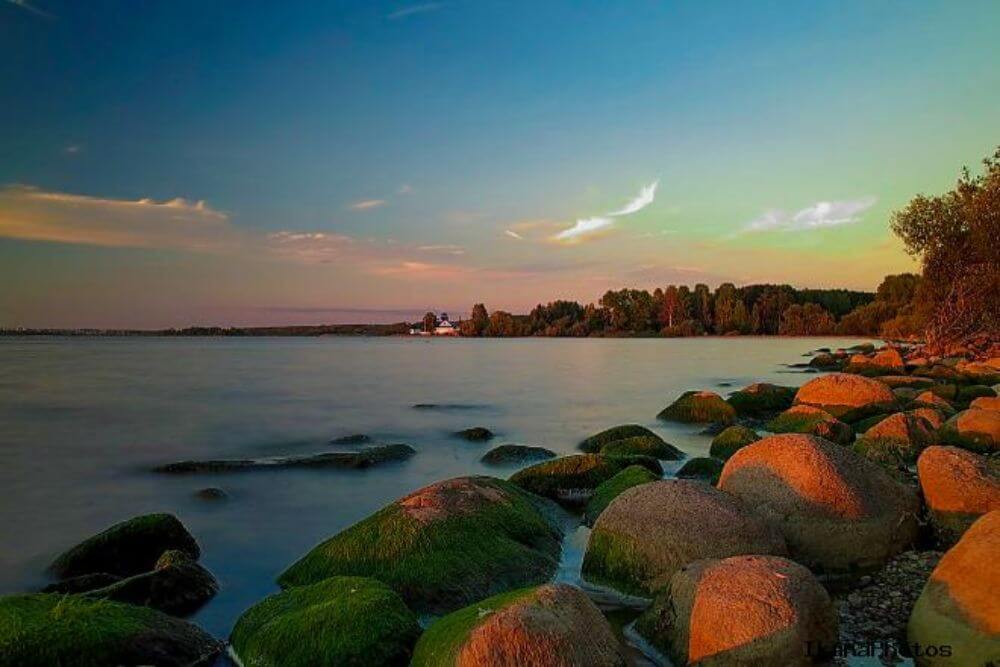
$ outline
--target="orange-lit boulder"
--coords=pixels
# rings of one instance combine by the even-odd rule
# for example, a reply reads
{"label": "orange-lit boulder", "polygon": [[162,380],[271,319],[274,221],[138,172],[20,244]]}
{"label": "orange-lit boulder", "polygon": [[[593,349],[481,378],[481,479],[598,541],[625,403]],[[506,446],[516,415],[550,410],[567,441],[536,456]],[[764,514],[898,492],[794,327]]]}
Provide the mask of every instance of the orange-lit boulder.
{"label": "orange-lit boulder", "polygon": [[766,518],[783,533],[792,558],[816,570],[835,573],[876,568],[911,544],[917,533],[918,499],[913,491],[892,479],[881,467],[848,449],[814,436],[794,434],[770,436],[743,448],[727,461],[720,478],[719,488],[741,498]]}
{"label": "orange-lit boulder", "polygon": [[905,367],[902,357],[895,348],[886,347],[876,353],[871,357],[863,355],[853,355],[850,360],[845,370],[850,373],[859,373],[865,375],[882,375],[902,372]]}
{"label": "orange-lit boulder", "polygon": [[938,431],[939,438],[943,444],[948,444],[986,453],[991,453],[1000,450],[1000,412],[990,410],[970,409],[961,412],[950,418]]}
{"label": "orange-lit boulder", "polygon": [[970,404],[970,408],[996,411],[1000,411],[1000,397],[989,397],[985,396],[974,399]]}
{"label": "orange-lit boulder", "polygon": [[902,463],[907,464],[915,462],[921,451],[934,442],[934,430],[925,419],[906,413],[896,413],[885,418],[867,430],[855,445],[855,449],[867,458],[881,463],[890,464]]}
{"label": "orange-lit boulder", "polygon": [[919,481],[932,523],[941,542],[947,544],[954,543],[979,516],[994,510],[1000,510],[1000,461],[959,448],[942,446],[931,446],[922,453],[917,463]]}
{"label": "orange-lit boulder", "polygon": [[[908,640],[911,645],[918,644],[924,649],[914,659],[920,667],[990,665],[1000,662],[1000,570],[996,558],[1000,552],[1000,511],[992,511],[979,519],[967,530],[959,542],[945,554],[934,571],[915,605],[907,627]],[[942,654],[940,647],[948,647],[947,656]],[[938,647],[932,656],[929,647]]]}
{"label": "orange-lit boulder", "polygon": [[924,420],[933,431],[941,427],[945,421],[945,417],[940,410],[934,408],[922,407],[907,411],[909,414]]}
{"label": "orange-lit boulder", "polygon": [[943,412],[946,416],[950,416],[954,415],[956,411],[951,402],[931,391],[926,391],[917,395],[911,404],[912,408],[923,407],[933,408]]}
{"label": "orange-lit boulder", "polygon": [[851,426],[837,419],[824,410],[807,405],[796,405],[776,416],[766,424],[766,428],[773,433],[801,433],[815,435],[840,444],[850,444],[854,439],[854,432]]}
{"label": "orange-lit boulder", "polygon": [[809,665],[830,658],[838,635],[837,615],[828,594],[808,569],[787,559],[773,556],[745,555],[718,560],[712,559],[697,561],[679,571],[672,579],[669,587],[637,621],[636,630],[678,665]]}
{"label": "orange-lit boulder", "polygon": [[857,375],[838,373],[812,379],[801,387],[796,395],[795,404],[803,404],[819,408],[844,421],[854,421],[879,412],[890,412],[896,405],[896,399],[888,386],[876,380]]}

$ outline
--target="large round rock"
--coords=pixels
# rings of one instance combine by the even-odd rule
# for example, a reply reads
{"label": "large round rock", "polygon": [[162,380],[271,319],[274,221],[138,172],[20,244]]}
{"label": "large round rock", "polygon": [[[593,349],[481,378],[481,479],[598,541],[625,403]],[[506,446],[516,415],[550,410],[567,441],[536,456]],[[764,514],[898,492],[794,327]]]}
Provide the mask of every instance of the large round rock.
{"label": "large round rock", "polygon": [[974,521],[987,512],[1000,509],[1000,460],[958,448],[942,446],[932,446],[923,451],[917,463],[918,474],[921,488],[934,527],[941,542],[952,545],[968,528]]}
{"label": "large round rock", "polygon": [[779,532],[736,498],[702,482],[682,480],[663,480],[630,488],[617,497],[599,516],[590,537],[582,568],[584,578],[596,584],[607,586],[628,594],[649,597],[665,587],[680,568],[696,560],[746,554],[786,554],[786,547]]}
{"label": "large round rock", "polygon": [[713,559],[698,561],[679,571],[673,578],[669,587],[638,620],[635,628],[652,644],[670,656],[675,665],[807,665],[829,658],[838,636],[837,616],[828,594],[808,569],[785,558],[770,556],[745,555],[718,560]]}
{"label": "large round rock", "polygon": [[564,584],[548,584],[537,588],[517,590],[482,601],[437,620],[423,635],[414,650],[412,667],[570,667],[588,665],[615,667],[628,665],[626,657],[608,622],[590,599],[578,588]]}
{"label": "large round rock", "polygon": [[415,611],[437,613],[447,612],[505,590],[544,582],[554,574],[559,559],[561,534],[537,508],[543,501],[504,481],[488,477],[462,477],[432,484],[404,497],[322,543],[280,575],[279,584],[284,587],[312,584],[332,576],[365,576],[379,579],[394,588]]}
{"label": "large round rock", "polygon": [[[1000,661],[1000,583],[1000,569],[997,565],[997,556],[1000,552],[1000,511],[992,511],[975,522],[956,545],[945,554],[932,574],[915,605],[908,624],[907,633],[910,645],[919,644],[924,650],[916,659],[917,665],[926,666],[992,665]],[[948,647],[948,656],[942,656],[941,647]],[[930,646],[937,648],[931,656]]]}
{"label": "large round rock", "polygon": [[992,410],[986,410],[975,408],[960,412],[949,419],[939,430],[940,440],[945,444],[949,444],[984,453],[991,453],[1000,450],[1000,412]]}
{"label": "large round rock", "polygon": [[885,384],[863,376],[843,373],[835,373],[810,380],[798,390],[794,403],[817,407],[844,421],[850,422],[881,412],[889,412],[895,407],[896,399],[890,388]]}
{"label": "large round rock", "polygon": [[816,436],[793,434],[770,436],[739,451],[725,464],[718,486],[753,506],[782,532],[794,559],[816,570],[834,573],[876,568],[912,543],[917,533],[918,500],[914,492],[896,481],[877,465],[844,448]]}

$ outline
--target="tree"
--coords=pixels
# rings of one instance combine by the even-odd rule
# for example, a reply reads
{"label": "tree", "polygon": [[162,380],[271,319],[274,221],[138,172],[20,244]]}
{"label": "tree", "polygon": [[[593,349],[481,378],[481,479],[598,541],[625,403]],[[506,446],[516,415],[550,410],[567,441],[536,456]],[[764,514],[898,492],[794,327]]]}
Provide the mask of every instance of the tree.
{"label": "tree", "polygon": [[966,168],[953,189],[942,195],[931,197],[918,195],[906,207],[892,215],[891,228],[902,240],[908,253],[920,259],[922,267],[922,295],[930,302],[926,338],[932,348],[944,348],[950,344],[981,333],[996,337],[1000,335],[1000,207],[1000,148],[984,161],[984,173],[973,177]]}
{"label": "tree", "polygon": [[710,331],[713,327],[713,309],[712,296],[708,286],[700,283],[695,285],[693,296],[693,310],[694,319],[698,321],[704,331]]}
{"label": "tree", "polygon": [[478,303],[473,306],[470,319],[460,323],[460,333],[464,336],[482,336],[489,324],[489,315],[484,304]]}
{"label": "tree", "polygon": [[436,327],[438,322],[437,317],[433,312],[428,311],[423,317],[422,321],[423,323],[423,331],[430,333],[433,333]]}
{"label": "tree", "polygon": [[715,333],[722,334],[739,330],[740,326],[737,320],[737,305],[742,308],[740,319],[745,319],[745,307],[740,299],[735,286],[731,283],[722,283],[716,290],[714,298],[714,312],[713,317]]}
{"label": "tree", "polygon": [[835,326],[834,319],[828,311],[818,304],[812,303],[789,305],[782,314],[778,333],[782,335],[819,335],[833,333]]}
{"label": "tree", "polygon": [[661,327],[673,327],[676,321],[681,320],[681,300],[678,288],[674,285],[670,285],[663,293],[661,309],[658,317]]}
{"label": "tree", "polygon": [[497,310],[490,315],[487,331],[487,336],[502,337],[509,337],[518,335],[517,327],[513,316],[509,312]]}

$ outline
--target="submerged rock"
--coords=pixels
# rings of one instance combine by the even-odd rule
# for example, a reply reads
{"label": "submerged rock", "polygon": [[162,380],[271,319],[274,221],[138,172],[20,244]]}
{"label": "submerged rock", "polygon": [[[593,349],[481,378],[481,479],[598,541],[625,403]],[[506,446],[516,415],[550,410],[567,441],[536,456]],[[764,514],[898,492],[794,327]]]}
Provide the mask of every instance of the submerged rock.
{"label": "submerged rock", "polygon": [[223,489],[216,487],[206,487],[195,492],[195,496],[202,500],[211,501],[218,501],[228,499],[228,494]]}
{"label": "submerged rock", "polygon": [[151,608],[173,615],[186,616],[200,608],[218,592],[218,583],[210,572],[181,551],[168,551],[162,555],[152,571],[126,578],[86,593],[88,597],[107,599]]}
{"label": "submerged rock", "polygon": [[51,667],[57,665],[70,665],[84,667],[103,667],[109,665],[155,665],[159,667],[208,667],[222,651],[224,645],[194,625],[147,608],[81,596],[41,593],[0,597],[0,664],[21,667]]}
{"label": "submerged rock", "polygon": [[584,439],[579,445],[579,449],[588,453],[596,453],[600,451],[602,447],[616,441],[639,436],[658,437],[654,432],[647,428],[637,424],[624,424],[626,425],[615,426]]}
{"label": "submerged rock", "polygon": [[984,453],[992,453],[1000,450],[1000,412],[990,410],[970,409],[961,412],[948,419],[938,432],[939,439],[942,443],[956,446]]}
{"label": "submerged rock", "polygon": [[465,429],[455,432],[455,436],[471,442],[482,442],[487,441],[495,437],[494,433],[487,428],[479,426]]}
{"label": "submerged rock", "polygon": [[397,593],[383,583],[372,578],[337,576],[310,585],[297,587],[269,596],[245,612],[238,620],[233,630],[231,644],[242,664],[260,667],[306,667],[314,665],[370,665],[374,667],[406,665],[421,631],[417,619]]}
{"label": "submerged rock", "polygon": [[579,505],[588,501],[597,487],[630,465],[637,464],[645,467],[658,476],[662,474],[662,468],[655,458],[644,456],[607,456],[596,454],[577,454],[539,463],[517,472],[510,478],[511,482],[535,494],[569,505]]}
{"label": "submerged rock", "polygon": [[796,405],[807,405],[822,409],[842,421],[851,422],[881,412],[892,412],[896,406],[896,399],[889,387],[876,380],[856,375],[841,373],[834,373],[811,380],[799,388],[794,401]]}
{"label": "submerged rock", "polygon": [[355,452],[332,452],[300,456],[247,459],[193,460],[171,463],[154,468],[154,472],[171,474],[240,472],[270,469],[301,468],[365,468],[384,463],[404,460],[415,454],[416,450],[406,444],[391,444],[368,448]]}
{"label": "submerged rock", "polygon": [[735,392],[726,399],[739,415],[759,416],[783,411],[791,406],[797,390],[793,387],[764,383],[755,383]]}
{"label": "submerged rock", "polygon": [[624,667],[629,663],[607,620],[584,592],[573,586],[560,583],[518,590],[492,597],[448,615],[434,623],[421,637],[414,651],[412,667],[479,667],[484,666],[535,667],[599,665],[610,667]]}
{"label": "submerged rock", "polygon": [[726,462],[719,483],[719,488],[735,495],[756,509],[783,533],[792,558],[816,571],[839,574],[880,567],[892,556],[908,548],[916,537],[919,503],[915,493],[892,478],[880,467],[848,449],[814,436],[797,434],[787,434],[768,437],[741,450]]}
{"label": "submerged rock", "polygon": [[391,504],[323,542],[282,573],[278,581],[283,588],[312,584],[333,576],[367,576],[381,580],[397,591],[416,612],[445,613],[507,589],[545,582],[555,572],[561,548],[561,532],[538,511],[541,501],[508,482],[488,477],[462,477],[431,484]]}
{"label": "submerged rock", "polygon": [[553,458],[557,456],[555,452],[541,447],[512,444],[505,444],[492,449],[483,456],[481,461],[490,464],[519,464]]}
{"label": "submerged rock", "polygon": [[969,528],[958,543],[945,553],[918,599],[908,624],[907,632],[909,643],[929,647],[949,646],[950,656],[932,655],[925,651],[924,656],[916,656],[916,665],[989,665],[1000,657],[1000,587],[1000,569],[995,560],[1000,550],[1000,511],[992,511],[979,519]]}
{"label": "submerged rock", "polygon": [[785,555],[786,547],[780,533],[735,497],[701,482],[685,480],[662,480],[630,488],[613,500],[596,521],[586,551],[582,569],[583,579],[627,594],[649,597],[667,586],[672,576],[685,565],[699,559],[755,553]]}
{"label": "submerged rock", "polygon": [[636,630],[677,665],[698,664],[737,665],[809,665],[831,659],[838,637],[838,618],[829,595],[808,569],[787,559],[773,556],[743,555],[720,560],[710,559],[697,561],[680,570],[672,579],[669,587],[637,621]]}
{"label": "submerged rock", "polygon": [[162,554],[169,550],[179,550],[196,559],[200,554],[200,549],[195,539],[175,516],[168,514],[149,514],[135,517],[119,523],[84,541],[60,555],[50,566],[50,570],[62,579],[85,574],[103,573],[121,576],[129,576],[152,570]]}
{"label": "submerged rock", "polygon": [[724,460],[729,458],[733,454],[740,449],[760,439],[760,436],[753,430],[747,427],[739,425],[733,425],[725,429],[715,437],[712,441],[709,452],[711,456]]}
{"label": "submerged rock", "polygon": [[854,439],[853,428],[821,409],[807,405],[796,405],[777,416],[766,424],[766,428],[773,433],[798,433],[815,435],[842,445],[850,444]]}
{"label": "submerged rock", "polygon": [[688,391],[683,394],[671,404],[665,408],[657,415],[659,419],[689,423],[716,423],[730,424],[735,421],[736,413],[735,409],[714,392],[704,391]]}
{"label": "submerged rock", "polygon": [[372,438],[365,434],[353,434],[332,439],[330,444],[341,445],[348,445],[367,444],[372,442]]}
{"label": "submerged rock", "polygon": [[612,501],[624,491],[635,486],[659,480],[660,476],[653,473],[641,466],[635,465],[626,468],[609,479],[597,486],[584,511],[584,524],[593,525],[597,518]]}
{"label": "submerged rock", "polygon": [[917,463],[919,482],[932,524],[940,542],[945,545],[954,544],[974,521],[987,512],[1000,509],[1000,460],[953,447],[932,446],[923,451]]}

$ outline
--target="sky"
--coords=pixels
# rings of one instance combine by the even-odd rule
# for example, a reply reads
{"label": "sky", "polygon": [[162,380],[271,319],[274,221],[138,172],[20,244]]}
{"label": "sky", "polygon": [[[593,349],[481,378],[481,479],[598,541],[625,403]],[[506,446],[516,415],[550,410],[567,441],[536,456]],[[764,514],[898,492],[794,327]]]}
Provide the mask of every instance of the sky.
{"label": "sky", "polygon": [[935,194],[951,188],[963,166],[975,168],[1000,142],[1000,2],[653,2],[443,0],[439,2],[340,2],[0,0],[0,327],[131,327],[400,321],[433,310],[465,315],[476,302],[518,313],[559,297],[594,302],[609,288],[756,282],[872,290],[884,275],[918,268],[888,231],[889,215],[918,193]]}

